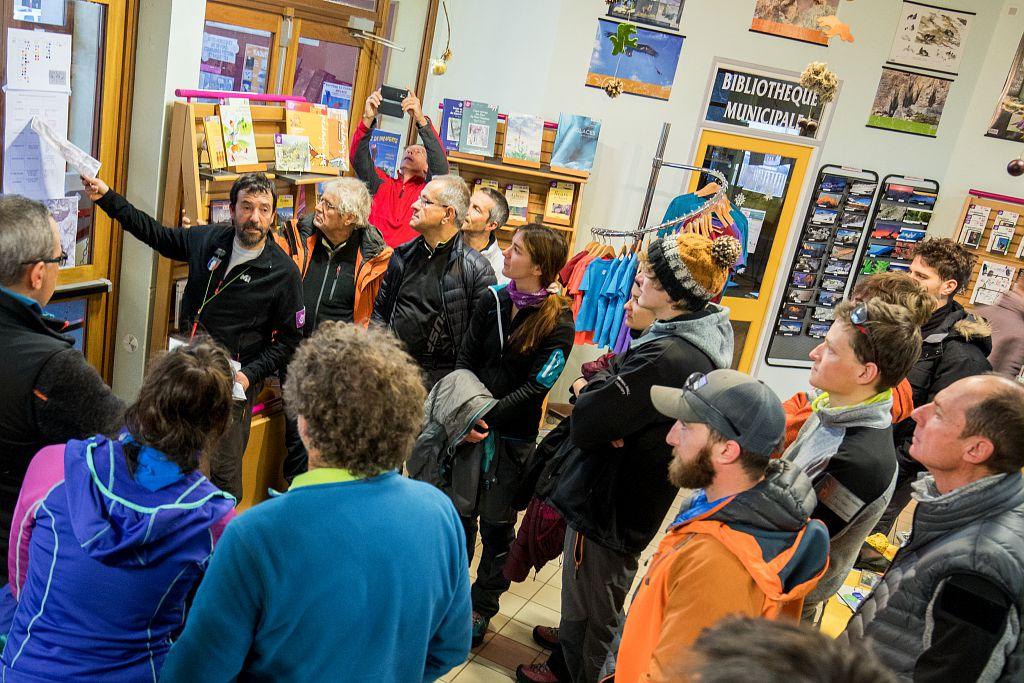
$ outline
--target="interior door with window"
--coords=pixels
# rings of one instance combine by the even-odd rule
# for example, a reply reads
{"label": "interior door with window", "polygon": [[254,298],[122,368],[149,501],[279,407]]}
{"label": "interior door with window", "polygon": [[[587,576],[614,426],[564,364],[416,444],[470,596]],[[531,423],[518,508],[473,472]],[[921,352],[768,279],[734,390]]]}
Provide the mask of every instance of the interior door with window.
{"label": "interior door with window", "polygon": [[[800,193],[813,149],[809,147],[714,131],[704,130],[701,135],[694,164],[721,172],[729,183],[728,195],[732,204],[746,216],[748,223],[746,239],[746,267],[732,276],[722,303],[729,308],[735,339],[733,367],[745,372],[750,370],[764,321],[770,316],[769,300],[774,287]],[[712,181],[711,176],[693,177],[691,191]]]}

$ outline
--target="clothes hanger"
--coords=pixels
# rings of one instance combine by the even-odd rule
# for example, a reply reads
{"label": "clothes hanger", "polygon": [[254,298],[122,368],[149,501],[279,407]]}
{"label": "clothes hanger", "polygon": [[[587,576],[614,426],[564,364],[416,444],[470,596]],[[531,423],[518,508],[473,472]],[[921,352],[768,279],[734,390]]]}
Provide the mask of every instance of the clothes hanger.
{"label": "clothes hanger", "polygon": [[721,190],[721,186],[716,182],[712,182],[697,190],[694,194],[698,197],[702,198],[711,196]]}

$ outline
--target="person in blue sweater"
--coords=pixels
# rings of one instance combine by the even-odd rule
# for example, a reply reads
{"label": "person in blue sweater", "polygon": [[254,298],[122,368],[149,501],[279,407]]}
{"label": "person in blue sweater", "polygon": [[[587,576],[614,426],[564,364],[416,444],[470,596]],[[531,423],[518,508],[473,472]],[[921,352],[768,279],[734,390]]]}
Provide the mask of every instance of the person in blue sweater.
{"label": "person in blue sweater", "polygon": [[161,677],[163,681],[271,680],[276,681],[433,681],[466,660],[470,649],[471,607],[465,537],[457,512],[445,494],[431,485],[402,477],[396,470],[407,457],[422,420],[425,393],[417,365],[390,333],[327,321],[301,345],[289,367],[283,395],[309,454],[309,472],[296,477],[288,491],[249,510],[227,526],[179,639],[171,648]]}

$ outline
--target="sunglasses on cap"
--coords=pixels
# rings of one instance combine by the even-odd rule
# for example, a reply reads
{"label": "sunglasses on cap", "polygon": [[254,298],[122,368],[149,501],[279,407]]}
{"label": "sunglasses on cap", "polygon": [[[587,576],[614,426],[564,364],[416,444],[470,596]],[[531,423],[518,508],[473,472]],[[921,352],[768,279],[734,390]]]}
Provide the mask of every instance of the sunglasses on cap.
{"label": "sunglasses on cap", "polygon": [[696,392],[708,384],[708,378],[705,373],[697,372],[690,374],[684,384],[684,391],[690,394],[697,399],[710,411],[724,423],[732,433],[723,435],[732,438],[738,438],[741,434],[740,430],[737,428],[730,418]]}

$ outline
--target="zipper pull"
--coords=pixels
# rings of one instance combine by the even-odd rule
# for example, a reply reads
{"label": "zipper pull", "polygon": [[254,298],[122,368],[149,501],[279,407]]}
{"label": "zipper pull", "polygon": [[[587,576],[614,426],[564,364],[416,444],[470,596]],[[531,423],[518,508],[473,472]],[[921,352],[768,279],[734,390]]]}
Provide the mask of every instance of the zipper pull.
{"label": "zipper pull", "polygon": [[340,273],[340,263],[336,268],[336,273],[334,281],[332,284],[332,288],[330,291],[328,299],[333,300],[336,287]]}

